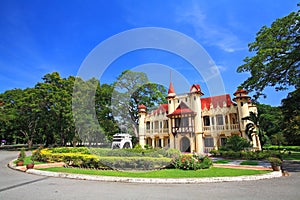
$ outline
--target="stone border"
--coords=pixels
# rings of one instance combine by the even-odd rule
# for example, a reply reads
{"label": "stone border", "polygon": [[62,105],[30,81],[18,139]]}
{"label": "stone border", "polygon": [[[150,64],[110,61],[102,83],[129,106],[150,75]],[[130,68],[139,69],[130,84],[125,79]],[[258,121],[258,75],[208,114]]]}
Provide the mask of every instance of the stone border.
{"label": "stone border", "polygon": [[[20,171],[30,174],[45,176],[61,178],[65,178],[81,180],[99,181],[108,182],[113,182],[136,183],[159,184],[187,184],[210,183],[227,182],[250,181],[268,179],[275,178],[283,176],[282,175],[281,171],[277,172],[271,172],[266,174],[258,175],[243,176],[227,177],[221,177],[199,178],[136,178],[124,177],[102,176],[77,174],[75,174],[56,172],[43,171],[34,169],[30,169],[26,170],[26,167],[16,167],[13,163],[13,159],[8,165],[9,168]],[[53,163],[53,166],[57,166],[63,165],[63,163]],[[43,165],[41,168],[45,168]]]}
{"label": "stone border", "polygon": [[173,178],[139,178],[121,177],[103,176],[89,175],[75,174],[56,172],[51,172],[32,169],[25,171],[30,174],[55,177],[62,178],[76,179],[83,180],[100,181],[109,182],[116,182],[133,183],[137,183],[160,184],[187,184],[208,183],[227,182],[248,181],[259,180],[279,177],[283,176],[281,172],[271,172],[266,174],[260,175],[243,176],[229,177],[222,177],[200,178],[177,178],[179,179]]}

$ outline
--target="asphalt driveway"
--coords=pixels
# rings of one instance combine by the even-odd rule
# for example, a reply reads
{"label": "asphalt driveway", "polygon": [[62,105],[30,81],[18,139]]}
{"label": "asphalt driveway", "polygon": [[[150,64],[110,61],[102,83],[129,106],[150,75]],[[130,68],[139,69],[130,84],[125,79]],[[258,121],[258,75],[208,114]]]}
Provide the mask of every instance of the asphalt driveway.
{"label": "asphalt driveway", "polygon": [[77,180],[47,177],[28,174],[10,169],[6,166],[8,162],[17,156],[18,152],[14,152],[0,151],[0,199],[37,199],[41,200],[46,199],[60,199],[65,200],[70,199],[74,200],[89,199],[176,199],[238,199],[254,199],[273,200],[277,199],[298,200],[300,197],[300,162],[287,161],[283,166],[290,172],[290,176],[265,180],[254,181],[213,183],[193,184],[144,184],[122,183],[112,183],[95,181]]}

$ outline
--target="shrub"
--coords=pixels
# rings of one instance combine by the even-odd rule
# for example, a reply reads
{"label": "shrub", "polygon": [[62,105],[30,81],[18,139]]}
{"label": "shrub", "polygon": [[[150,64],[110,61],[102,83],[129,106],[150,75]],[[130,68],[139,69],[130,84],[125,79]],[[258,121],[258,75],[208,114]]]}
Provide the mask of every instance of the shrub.
{"label": "shrub", "polygon": [[241,152],[239,151],[221,151],[220,153],[222,157],[226,158],[235,159],[241,158]]}
{"label": "shrub", "polygon": [[144,149],[137,147],[139,148],[129,149],[106,149],[94,148],[90,149],[90,152],[95,155],[99,156],[103,156],[105,157],[109,156],[118,157],[137,157],[141,156],[152,157],[158,157],[156,158],[163,157],[167,157],[171,158],[176,154],[180,154],[180,151],[175,149],[170,149],[164,150],[166,149]]}
{"label": "shrub", "polygon": [[[86,151],[77,152],[73,153],[72,150],[61,149],[57,150],[51,149],[41,149],[36,151],[32,154],[34,154],[37,160],[45,162],[65,162],[68,166],[89,168],[104,169],[134,169],[141,170],[158,169],[163,168],[170,165],[172,158],[162,157],[162,155],[157,152],[151,152],[156,153],[161,157],[153,157],[143,156],[139,153],[132,153],[123,149],[118,149],[117,151],[109,149],[94,149],[94,153],[102,154],[102,156],[80,153]],[[169,155],[173,155],[173,153],[178,151],[171,150],[165,151]],[[138,156],[133,156],[133,154],[138,154]],[[62,153],[53,153],[55,152],[64,152]],[[131,156],[124,156],[129,155]]]}
{"label": "shrub", "polygon": [[159,169],[164,168],[170,164],[172,159],[168,158],[162,158],[144,157],[101,157],[99,162],[106,166],[108,166],[115,169],[120,169],[125,170],[127,169],[144,170]]}
{"label": "shrub", "polygon": [[274,157],[269,157],[268,160],[271,164],[273,166],[281,166],[282,162],[282,160],[278,158]]}
{"label": "shrub", "polygon": [[57,148],[53,148],[51,149],[53,153],[75,153],[90,154],[90,150],[86,147],[61,147]]}
{"label": "shrub", "polygon": [[172,164],[176,169],[191,170],[205,169],[210,167],[211,165],[212,167],[212,163],[211,159],[206,156],[204,157],[199,157],[199,156],[195,154],[196,155],[181,155],[174,158],[173,159]]}
{"label": "shrub", "polygon": [[226,149],[234,151],[240,151],[245,149],[251,147],[250,141],[249,143],[245,138],[243,138],[237,135],[232,135],[234,136],[229,137],[226,143],[225,148]]}
{"label": "shrub", "polygon": [[24,161],[25,157],[26,157],[25,148],[21,148],[20,153],[19,153],[17,161]]}

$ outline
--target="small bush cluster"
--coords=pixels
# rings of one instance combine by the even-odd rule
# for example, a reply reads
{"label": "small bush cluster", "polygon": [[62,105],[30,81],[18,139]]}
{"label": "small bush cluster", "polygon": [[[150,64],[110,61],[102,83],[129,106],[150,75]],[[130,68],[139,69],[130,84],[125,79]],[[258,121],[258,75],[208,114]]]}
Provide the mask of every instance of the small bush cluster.
{"label": "small bush cluster", "polygon": [[193,170],[206,169],[213,165],[211,159],[206,156],[204,157],[199,156],[195,154],[193,155],[181,155],[173,158],[172,165],[177,169],[189,170]]}

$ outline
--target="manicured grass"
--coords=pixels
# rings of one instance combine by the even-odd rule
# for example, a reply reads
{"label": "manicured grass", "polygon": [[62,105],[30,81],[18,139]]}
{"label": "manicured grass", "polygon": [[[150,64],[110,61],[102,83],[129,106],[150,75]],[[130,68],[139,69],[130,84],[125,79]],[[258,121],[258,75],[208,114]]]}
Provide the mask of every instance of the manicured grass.
{"label": "manicured grass", "polygon": [[[26,165],[30,163],[32,163],[31,156],[26,156],[24,160],[24,165]],[[36,161],[33,163],[38,164],[44,164],[44,162],[40,162]],[[16,164],[17,161],[16,160],[12,163]]]}
{"label": "manicured grass", "polygon": [[231,161],[227,160],[216,160],[218,161],[214,161],[214,163],[219,164],[227,164]]}
{"label": "manicured grass", "polygon": [[300,152],[291,152],[290,156],[288,153],[284,153],[283,158],[285,160],[300,160]]}
{"label": "manicured grass", "polygon": [[254,170],[235,169],[225,168],[221,168],[213,167],[209,169],[199,170],[196,171],[192,170],[167,169],[163,170],[138,172],[120,171],[102,170],[83,169],[75,168],[53,167],[54,168],[38,169],[40,170],[56,172],[72,173],[79,174],[97,175],[102,176],[114,176],[123,177],[146,178],[193,178],[216,177],[229,177],[236,176],[251,175],[264,174],[270,171]]}
{"label": "manicured grass", "polygon": [[243,161],[239,164],[242,165],[248,165],[257,166],[258,164],[258,162],[257,161],[245,160],[247,161]]}

